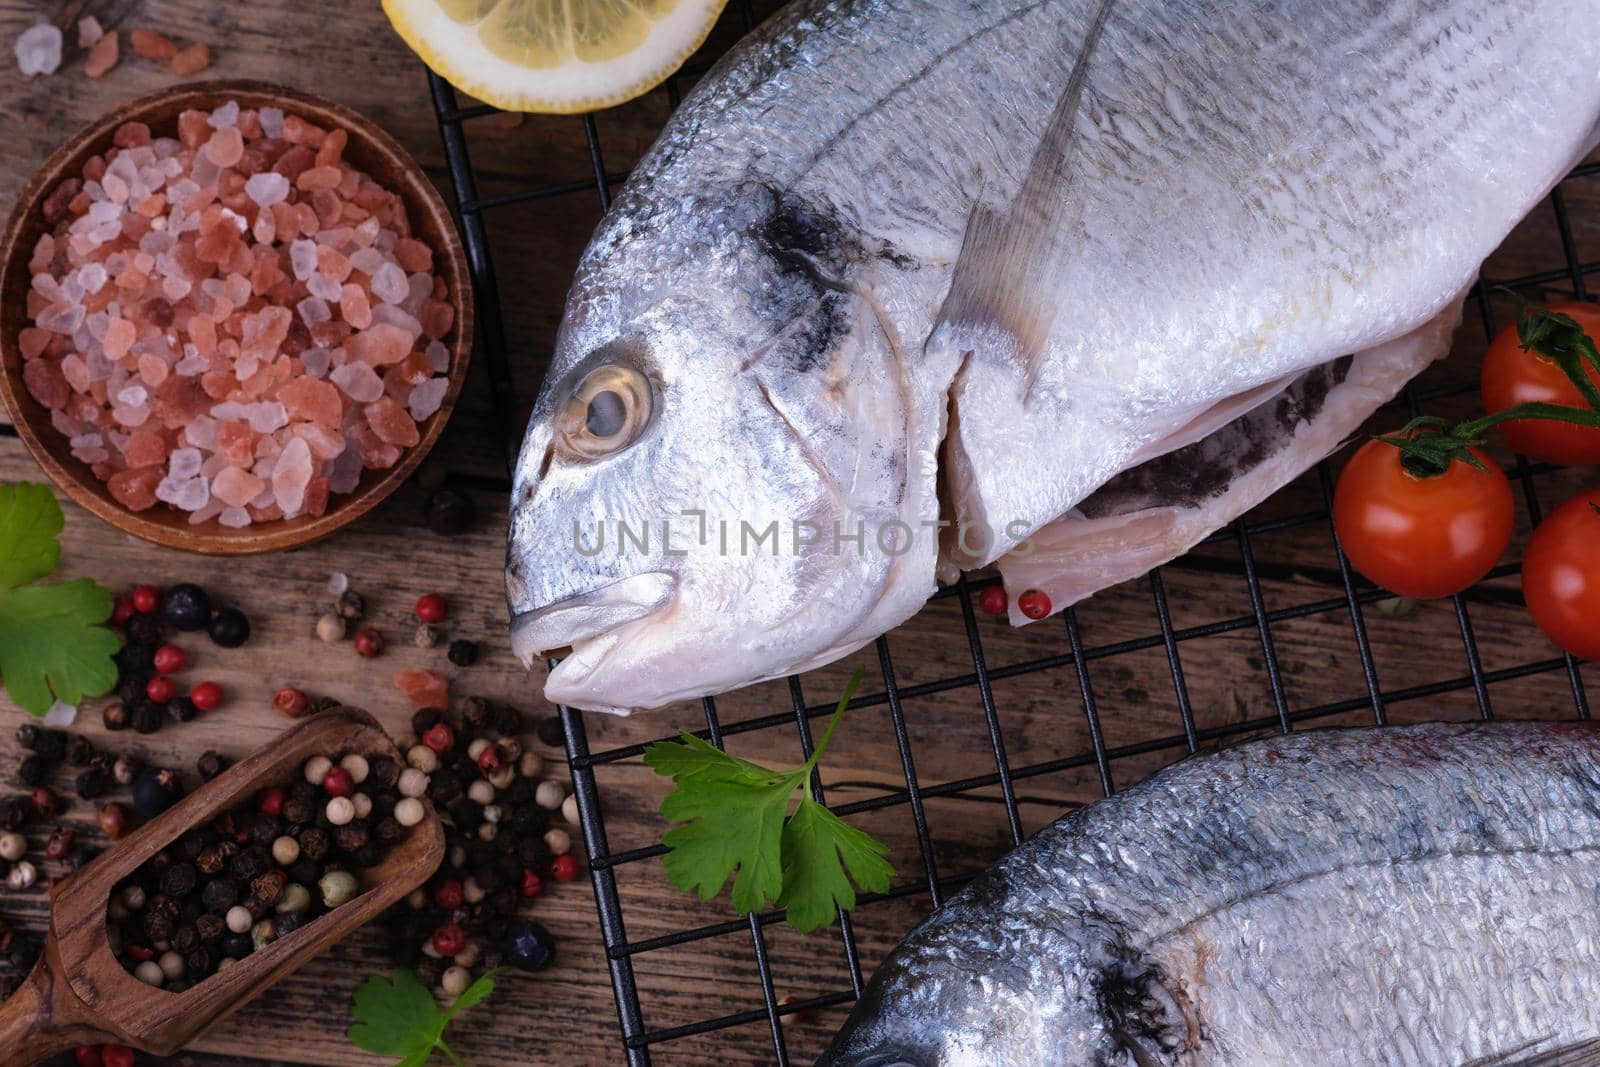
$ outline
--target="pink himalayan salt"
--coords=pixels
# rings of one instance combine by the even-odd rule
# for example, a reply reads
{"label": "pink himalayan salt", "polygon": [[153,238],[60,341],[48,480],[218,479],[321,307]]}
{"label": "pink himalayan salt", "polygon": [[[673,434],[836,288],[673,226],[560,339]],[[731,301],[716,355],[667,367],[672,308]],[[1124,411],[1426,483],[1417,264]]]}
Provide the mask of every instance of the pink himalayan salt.
{"label": "pink himalayan salt", "polygon": [[424,334],[432,340],[440,340],[448,334],[454,322],[454,307],[447,302],[428,298],[423,301],[420,309],[419,320]]}
{"label": "pink himalayan salt", "polygon": [[435,671],[423,669],[411,668],[398,671],[394,677],[395,684],[412,702],[416,708],[446,708],[449,703],[449,688],[447,679]]}
{"label": "pink himalayan salt", "polygon": [[155,491],[165,475],[164,467],[152,466],[121,471],[111,475],[107,480],[107,487],[113,498],[122,506],[131,511],[142,511],[154,506],[157,501]]}
{"label": "pink himalayan salt", "polygon": [[306,489],[315,471],[309,448],[303,439],[296,437],[287,444],[272,468],[271,487],[275,503],[284,516],[292,517],[300,513],[303,507]]}
{"label": "pink himalayan salt", "polygon": [[254,474],[237,466],[228,466],[219,471],[211,484],[212,495],[226,504],[235,507],[243,507],[260,494],[267,484]]}
{"label": "pink himalayan salt", "polygon": [[33,359],[23,365],[23,379],[25,388],[36,401],[48,409],[55,410],[63,408],[69,402],[71,391],[59,365],[50,359]]}
{"label": "pink himalayan salt", "polygon": [[385,396],[363,407],[363,412],[374,433],[386,443],[403,447],[410,447],[418,443],[420,436],[415,422],[405,410],[390,397]]}
{"label": "pink himalayan salt", "polygon": [[326,427],[337,427],[342,415],[342,400],[338,389],[328,382],[312,378],[298,378],[289,382],[278,391],[278,399],[284,404],[290,419],[299,419]]}
{"label": "pink himalayan salt", "polygon": [[[37,240],[28,266],[34,282],[24,295],[31,323],[18,333],[35,392],[52,403],[57,432],[83,441],[74,446],[102,479],[114,478],[131,506],[149,507],[160,479],[142,473],[180,444],[200,450],[208,479],[229,466],[264,482],[261,491],[240,505],[211,499],[194,511],[191,520],[263,521],[283,512],[272,486],[273,462],[294,441],[313,461],[300,504],[308,514],[325,511],[334,492],[354,489],[365,466],[388,467],[399,461],[401,445],[417,432],[405,409],[417,386],[430,380],[434,342],[424,336],[424,302],[432,298],[450,307],[442,280],[430,276],[432,251],[413,237],[400,199],[344,163],[345,134],[275,116],[271,142],[257,113],[230,105],[213,112],[185,112],[176,121],[181,149],[170,161],[158,142],[168,132],[128,123],[113,133],[112,148],[56,187],[43,212],[54,229]],[[288,245],[304,237],[312,252],[309,277],[289,277]],[[307,306],[319,320],[324,310],[307,295],[339,308],[327,321],[301,322],[289,309]],[[371,273],[385,268],[383,288],[396,302],[373,307]],[[268,172],[283,179],[255,185],[270,204],[264,208],[246,193],[249,178]],[[218,403],[242,405],[245,416],[212,417]],[[179,478],[155,502],[175,503]],[[358,349],[378,358],[371,364],[349,356]],[[285,468],[297,486],[300,458]],[[75,349],[92,337],[92,359]],[[443,322],[442,312],[430,312],[426,326]],[[92,198],[84,181],[100,183]]]}
{"label": "pink himalayan salt", "polygon": [[376,324],[356,334],[351,338],[347,348],[352,357],[362,362],[377,366],[399,363],[409,354],[415,341],[415,337],[397,326],[385,324]]}

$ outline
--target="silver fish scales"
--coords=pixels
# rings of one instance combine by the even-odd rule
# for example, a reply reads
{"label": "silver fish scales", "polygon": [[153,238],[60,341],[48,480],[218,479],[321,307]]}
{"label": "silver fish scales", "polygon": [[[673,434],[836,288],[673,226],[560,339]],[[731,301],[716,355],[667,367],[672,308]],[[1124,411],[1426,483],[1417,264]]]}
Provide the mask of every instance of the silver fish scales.
{"label": "silver fish scales", "polygon": [[820,1067],[997,1067],[1050,1064],[1059,1067],[1272,1067],[1276,1065],[1423,1067],[1600,1064],[1600,731],[1589,724],[1494,723],[1307,732],[1189,758],[1122,793],[1066,816],[1014,851],[912,932],[881,966]]}
{"label": "silver fish scales", "polygon": [[800,0],[741,45],[700,84],[630,179],[582,260],[515,480],[507,571],[515,648],[524,657],[571,645],[545,687],[550,699],[605,710],[651,707],[828,662],[914,614],[942,577],[995,562],[1013,590],[1043,588],[1057,609],[1176,555],[1323,457],[1447,345],[1462,293],[1505,234],[1593,143],[1600,118],[1600,0]]}

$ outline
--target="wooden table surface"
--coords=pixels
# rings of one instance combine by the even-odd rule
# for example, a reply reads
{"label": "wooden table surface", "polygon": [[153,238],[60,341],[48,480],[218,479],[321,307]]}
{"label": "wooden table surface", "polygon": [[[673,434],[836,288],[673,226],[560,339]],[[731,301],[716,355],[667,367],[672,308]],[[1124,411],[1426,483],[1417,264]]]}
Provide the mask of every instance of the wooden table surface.
{"label": "wooden table surface", "polygon": [[[474,495],[481,519],[466,537],[438,539],[419,523],[424,492],[413,484],[354,528],[305,550],[239,561],[200,559],[133,541],[68,505],[62,571],[119,588],[137,581],[197,581],[249,611],[257,630],[246,653],[224,653],[200,642],[194,672],[222,681],[232,698],[222,712],[148,737],[105,735],[93,704],[79,725],[95,741],[188,768],[207,747],[240,756],[284,725],[266,703],[272,689],[288,683],[369,708],[398,733],[408,713],[390,678],[403,665],[447,667],[442,652],[410,647],[409,607],[422,591],[443,590],[452,600],[451,632],[484,641],[482,664],[455,672],[455,691],[511,701],[540,716],[553,712],[508,652],[501,578],[506,478],[479,365],[434,459]],[[1024,833],[1101,794],[1084,694],[1090,694],[1116,788],[1133,782],[1184,753],[1179,704],[1167,651],[1159,644],[1104,656],[1092,651],[1159,632],[1149,581],[1111,590],[1077,610],[1075,635],[1058,620],[1018,632],[985,617],[978,624],[1007,756],[1017,768],[1053,761],[1014,783]],[[145,26],[213,47],[213,74],[282,81],[347,103],[383,124],[450,189],[423,71],[371,2],[337,6],[306,0],[123,2],[46,5],[59,25],[88,10],[122,30]],[[508,976],[503,993],[464,1022],[452,1044],[472,1065],[621,1063],[618,1025],[588,881],[551,890],[533,911],[560,939],[560,962],[542,974]],[[1287,711],[1294,713],[1353,698],[1355,709],[1319,722],[1370,723],[1369,690],[1347,607],[1302,614],[1295,609],[1344,596],[1328,523],[1322,519],[1250,537]],[[1176,630],[1247,619],[1182,640],[1177,647],[1197,725],[1221,729],[1277,714],[1238,539],[1230,537],[1162,570],[1163,586]],[[992,743],[976,688],[968,681],[974,662],[957,601],[939,600],[888,639],[897,685],[926,688],[902,709],[921,790],[996,770]],[[364,974],[387,967],[381,938],[360,933],[206,1036],[177,1063],[373,1064],[343,1039],[349,995]],[[520,403],[530,400],[553,335],[570,271],[600,212],[593,189],[495,210],[490,219]],[[89,81],[71,44],[59,74],[28,81],[0,60],[0,203],[6,207],[36,166],[77,127],[122,101],[173,82],[172,74],[129,55],[104,79]],[[1514,566],[1464,599],[1494,714],[1504,717],[1571,717],[1576,689],[1600,699],[1600,672],[1521,671],[1555,657],[1520,607]],[[1456,608],[1450,602],[1362,612],[1380,693],[1449,682],[1444,693],[1390,704],[1392,721],[1478,716]],[[743,929],[634,956],[646,1027],[659,1031],[763,1005],[750,934]],[[908,805],[884,807],[854,820],[890,842],[903,884],[976,872],[1003,852],[1011,839],[999,788],[924,797],[929,861],[925,866]],[[468,125],[483,198],[592,175],[581,119],[488,117]],[[891,716],[882,703],[848,717],[823,772],[829,801],[837,805],[907,789]],[[667,888],[656,859],[618,868],[628,938],[636,942],[732,917],[725,899],[702,905]],[[837,930],[803,938],[771,925],[764,938],[780,999],[848,991],[850,976]],[[598,772],[612,851],[652,844],[659,836],[661,783],[631,757]],[[316,641],[310,632],[333,572],[347,573],[392,639],[390,654],[373,662]],[[718,1033],[655,1044],[657,1064],[774,1063],[765,1018]],[[670,108],[666,91],[597,117],[608,170],[623,171],[648,145]],[[1543,207],[1489,264],[1498,279],[1561,266],[1553,212]],[[853,924],[866,969],[928,908],[926,895],[865,906]],[[597,751],[705,725],[697,707],[632,719],[591,718],[590,743]],[[1566,188],[1581,259],[1600,255],[1600,181],[1588,178]],[[809,1062],[844,1014],[837,1008],[783,1019],[784,1040],[794,1062]],[[858,662],[870,665],[866,692],[884,690],[881,659],[870,649],[803,679],[807,700],[827,701]],[[788,709],[790,689],[775,682],[718,701],[725,723]],[[1428,385],[1470,380],[1483,347],[1483,330],[1470,316],[1451,361],[1425,375]],[[749,758],[794,761],[799,747],[792,728],[739,733],[729,747]],[[1322,485],[1312,474],[1262,508],[1252,522],[1322,509]],[[36,932],[44,927],[45,895],[0,892],[0,913]],[[0,698],[0,792],[10,788],[18,753],[10,729],[23,715]],[[36,476],[20,440],[0,427],[0,481]],[[35,2],[0,0],[0,39],[9,42],[42,12]],[[1583,474],[1557,471],[1531,480],[1546,510],[1584,482]],[[1529,500],[1520,493],[1516,561],[1527,533]],[[1070,656],[1074,636],[1092,653],[1081,673]],[[1005,669],[1051,657],[1053,667],[1024,675]],[[736,37],[737,25],[723,26],[710,48]],[[87,804],[72,819],[87,826]]]}

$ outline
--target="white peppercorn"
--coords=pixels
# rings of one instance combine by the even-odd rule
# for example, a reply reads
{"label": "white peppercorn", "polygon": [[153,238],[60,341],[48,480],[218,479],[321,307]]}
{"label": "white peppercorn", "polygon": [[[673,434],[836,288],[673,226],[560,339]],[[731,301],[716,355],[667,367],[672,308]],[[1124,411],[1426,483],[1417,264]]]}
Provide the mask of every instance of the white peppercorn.
{"label": "white peppercorn", "polygon": [[0,860],[15,862],[23,858],[27,850],[27,840],[22,834],[13,832],[0,833]]}
{"label": "white peppercorn", "polygon": [[404,827],[413,827],[420,823],[425,815],[425,809],[421,801],[414,797],[408,796],[397,803],[394,810],[394,818]]}
{"label": "white peppercorn", "polygon": [[467,752],[468,758],[474,762],[477,762],[482,753],[489,748],[492,742],[485,738],[480,737],[474,739],[469,745]]}
{"label": "white peppercorn", "polygon": [[433,959],[438,960],[443,958],[438,949],[434,947],[431,938],[422,944],[421,951],[424,956]]}
{"label": "white peppercorn", "polygon": [[570,795],[563,802],[561,808],[562,818],[571,825],[578,825],[580,817],[576,796]]}
{"label": "white peppercorn", "polygon": [[350,798],[354,808],[355,816],[361,819],[367,818],[372,813],[373,803],[371,797],[364,793],[356,793]]}
{"label": "white peppercorn", "polygon": [[308,760],[304,767],[304,777],[310,784],[320,787],[333,765],[331,760],[324,756],[318,755]]}
{"label": "white peppercorn", "polygon": [[460,951],[455,954],[453,958],[454,962],[464,968],[470,968],[476,965],[481,958],[482,948],[480,943],[475,940],[468,940]]}
{"label": "white peppercorn", "polygon": [[413,910],[418,911],[424,910],[428,906],[429,900],[427,893],[420,887],[411,892],[406,899],[407,906]]}
{"label": "white peppercorn", "polygon": [[350,774],[352,782],[358,785],[364,783],[370,772],[370,765],[366,757],[358,753],[352,753],[344,756],[340,761],[340,765]]}
{"label": "white peppercorn", "polygon": [[301,849],[298,840],[292,837],[285,835],[277,838],[272,844],[272,855],[274,862],[286,867],[292,864],[299,858]]}
{"label": "white peppercorn", "polygon": [[359,884],[354,876],[347,871],[334,870],[326,873],[317,883],[325,906],[335,908],[354,898],[359,892]]}
{"label": "white peppercorn", "polygon": [[165,980],[170,981],[175,981],[182,978],[186,971],[185,961],[181,955],[174,951],[169,950],[163,953],[157,962]]}
{"label": "white peppercorn", "polygon": [[421,797],[426,793],[430,780],[427,774],[414,768],[408,768],[399,775],[397,786],[399,793],[404,797]]}
{"label": "white peppercorn", "polygon": [[469,877],[462,884],[464,902],[471,904],[478,904],[486,897],[486,893],[475,878]]}
{"label": "white peppercorn", "polygon": [[122,893],[122,900],[125,906],[131,911],[137,911],[142,910],[146,902],[146,892],[140,885],[128,885]]}
{"label": "white peppercorn", "polygon": [[464,844],[459,843],[452,846],[448,854],[448,860],[450,867],[459,869],[464,866],[466,862],[466,849]]}
{"label": "white peppercorn", "polygon": [[514,737],[503,737],[497,742],[503,753],[505,761],[510,764],[517,764],[523,754],[522,744],[520,740]]}
{"label": "white peppercorn", "polygon": [[328,803],[325,810],[325,814],[329,823],[335,826],[344,826],[351,822],[355,815],[355,809],[353,801],[348,797],[334,797]]}
{"label": "white peppercorn", "polygon": [[[108,917],[114,923],[120,923],[126,920],[130,913],[120,897],[113,897],[108,904]],[[108,931],[115,928],[108,926]]]}
{"label": "white peppercorn", "polygon": [[248,909],[241,905],[235,905],[228,910],[225,916],[225,922],[230,932],[242,934],[248,932],[255,920]]}
{"label": "white peppercorn", "polygon": [[518,768],[522,776],[530,778],[537,778],[542,772],[544,768],[544,759],[538,752],[530,750],[522,754]]}
{"label": "white peppercorn", "polygon": [[406,758],[408,764],[412,767],[425,773],[431,773],[437,769],[439,764],[438,755],[429,747],[419,744],[413,746],[407,751]]}
{"label": "white peppercorn", "polygon": [[570,852],[572,843],[569,833],[559,828],[550,828],[544,835],[544,842],[553,855],[560,856]]}
{"label": "white peppercorn", "polygon": [[539,782],[535,794],[536,803],[542,808],[553,811],[560,808],[565,798],[565,791],[560,782],[550,779]]}
{"label": "white peppercorn", "polygon": [[517,771],[514,764],[506,764],[499,770],[486,776],[488,780],[495,789],[502,790],[509,788],[516,781]]}
{"label": "white peppercorn", "polygon": [[24,890],[30,888],[37,879],[37,869],[31,862],[24,860],[15,863],[8,874],[6,882],[8,888],[12,890]]}
{"label": "white peppercorn", "polygon": [[488,823],[498,824],[502,819],[504,815],[504,810],[501,805],[493,804],[489,804],[482,807],[481,814],[484,821]]}
{"label": "white peppercorn", "polygon": [[310,906],[311,902],[310,892],[306,887],[297,883],[290,883],[283,891],[275,907],[276,912],[280,914],[290,914],[303,912]]}
{"label": "white peppercorn", "polygon": [[277,937],[275,921],[269,918],[263,918],[253,925],[250,932],[254,949],[259,950],[274,941]]}
{"label": "white peppercorn", "polygon": [[165,975],[159,963],[154,960],[147,960],[138,964],[134,972],[135,978],[147,984],[158,988],[164,985]]}
{"label": "white peppercorn", "polygon": [[495,840],[498,830],[496,824],[489,822],[484,822],[477,827],[477,835],[480,840],[486,842],[491,842]]}
{"label": "white peppercorn", "polygon": [[315,629],[316,636],[325,643],[335,643],[343,639],[346,633],[346,621],[336,613],[330,612],[322,615],[317,621]]}
{"label": "white peppercorn", "polygon": [[487,805],[493,802],[496,792],[494,786],[486,780],[480,778],[473,781],[468,788],[467,793],[468,798],[479,805]]}
{"label": "white peppercorn", "polygon": [[456,965],[446,969],[441,978],[441,988],[445,995],[453,997],[460,996],[470,985],[472,980],[470,971],[465,966]]}

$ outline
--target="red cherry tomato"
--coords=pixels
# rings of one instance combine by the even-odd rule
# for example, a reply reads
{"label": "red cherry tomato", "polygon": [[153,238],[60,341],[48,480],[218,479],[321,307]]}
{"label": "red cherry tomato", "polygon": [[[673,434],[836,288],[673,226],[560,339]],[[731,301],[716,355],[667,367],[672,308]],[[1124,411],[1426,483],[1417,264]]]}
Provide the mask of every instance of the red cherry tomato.
{"label": "red cherry tomato", "polygon": [[1600,514],[1593,509],[1600,504],[1600,488],[1577,495],[1553,512],[1537,527],[1527,547],[1523,569],[1523,588],[1531,616],[1553,642],[1579,659],[1600,660]]}
{"label": "red cherry tomato", "polygon": [[1375,583],[1399,595],[1424,599],[1445,597],[1466,589],[1485,576],[1507,550],[1513,531],[1515,507],[1511,488],[1503,473],[1480,450],[1472,450],[1489,469],[1483,472],[1458,459],[1444,474],[1427,478],[1413,475],[1402,466],[1400,449],[1374,439],[1359,449],[1341,473],[1335,494],[1333,517],[1339,540],[1354,569]]}
{"label": "red cherry tomato", "polygon": [[[1485,406],[1491,415],[1520,403],[1538,402],[1585,409],[1590,405],[1555,361],[1536,352],[1522,350],[1515,322],[1497,334],[1486,353],[1480,385]],[[1511,420],[1498,428],[1511,447],[1532,458],[1568,466],[1600,464],[1600,429],[1577,426],[1551,420]],[[1600,305],[1566,302],[1549,305],[1549,310],[1569,315],[1596,341],[1600,343]],[[1600,372],[1588,368],[1589,379],[1600,387]]]}

